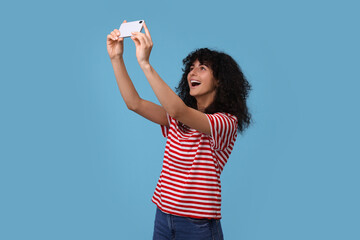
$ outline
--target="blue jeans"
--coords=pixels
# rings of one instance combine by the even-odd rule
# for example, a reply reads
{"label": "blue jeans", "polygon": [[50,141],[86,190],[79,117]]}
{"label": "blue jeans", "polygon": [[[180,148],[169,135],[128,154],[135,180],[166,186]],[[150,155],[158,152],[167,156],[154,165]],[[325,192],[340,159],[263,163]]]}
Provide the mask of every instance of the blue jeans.
{"label": "blue jeans", "polygon": [[153,240],[223,240],[223,235],[221,226],[220,219],[201,219],[186,217],[177,216],[170,214],[164,213],[157,207],[154,227]]}

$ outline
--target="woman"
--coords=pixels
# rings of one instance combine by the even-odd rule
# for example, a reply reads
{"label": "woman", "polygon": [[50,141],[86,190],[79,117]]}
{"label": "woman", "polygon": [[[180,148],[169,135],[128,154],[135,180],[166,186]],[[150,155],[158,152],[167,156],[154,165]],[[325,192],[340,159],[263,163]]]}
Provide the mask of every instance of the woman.
{"label": "woman", "polygon": [[203,48],[192,52],[183,60],[184,68],[182,78],[177,89],[178,95],[165,83],[149,63],[149,58],[153,43],[148,28],[144,22],[145,33],[134,32],[131,38],[136,46],[136,56],[139,64],[161,105],[150,102],[140,98],[126,70],[123,59],[123,40],[118,29],[114,29],[107,37],[107,50],[112,63],[120,92],[128,108],[146,118],[160,125],[163,134],[167,139],[163,162],[163,167],[152,200],[157,206],[155,219],[153,239],[223,239],[223,235],[220,222],[221,216],[221,194],[220,175],[232,151],[238,132],[242,132],[249,126],[251,119],[246,102],[251,86],[245,78],[238,65],[230,56],[224,53]]}

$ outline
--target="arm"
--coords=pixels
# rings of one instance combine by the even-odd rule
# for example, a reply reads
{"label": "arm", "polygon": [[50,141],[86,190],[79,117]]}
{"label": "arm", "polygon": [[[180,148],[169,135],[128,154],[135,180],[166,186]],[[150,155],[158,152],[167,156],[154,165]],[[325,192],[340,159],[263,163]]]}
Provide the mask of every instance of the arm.
{"label": "arm", "polygon": [[117,58],[111,60],[119,90],[129,110],[131,110],[135,112],[149,120],[164,126],[168,126],[168,122],[165,109],[158,105],[149,101],[142,99],[137,92],[127,72],[124,62],[122,58]]}
{"label": "arm", "polygon": [[205,114],[195,109],[188,107],[182,100],[161,78],[149,63],[141,65],[142,69],[160,103],[169,114],[169,115],[188,126],[206,134],[211,135],[210,125],[207,118]]}
{"label": "arm", "polygon": [[129,109],[150,120],[156,123],[163,125],[168,126],[166,112],[163,107],[151,102],[141,99],[136,90],[127,72],[122,55],[123,55],[123,38],[119,38],[120,33],[118,29],[114,29],[107,37],[107,48],[113,67],[117,83],[121,94],[128,108]]}
{"label": "arm", "polygon": [[133,33],[132,41],[134,41],[136,48],[136,54],[139,64],[143,71],[160,103],[169,115],[181,122],[192,128],[209,135],[211,134],[210,125],[206,116],[206,114],[192,108],[188,107],[174,91],[165,83],[149,63],[149,58],[151,50],[153,45],[150,34],[147,27],[144,22],[145,34],[138,32]]}

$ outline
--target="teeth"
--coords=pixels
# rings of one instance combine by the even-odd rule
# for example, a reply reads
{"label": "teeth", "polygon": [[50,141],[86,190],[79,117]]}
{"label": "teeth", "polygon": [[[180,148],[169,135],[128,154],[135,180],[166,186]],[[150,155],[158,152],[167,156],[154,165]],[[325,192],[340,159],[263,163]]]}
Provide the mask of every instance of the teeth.
{"label": "teeth", "polygon": [[202,82],[195,80],[191,80],[191,83],[199,83],[200,84]]}

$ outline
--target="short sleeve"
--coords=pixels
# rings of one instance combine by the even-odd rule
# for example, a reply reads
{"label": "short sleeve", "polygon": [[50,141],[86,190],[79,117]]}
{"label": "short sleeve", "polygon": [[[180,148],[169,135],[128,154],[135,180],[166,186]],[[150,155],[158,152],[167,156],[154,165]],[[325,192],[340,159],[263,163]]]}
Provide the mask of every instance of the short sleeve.
{"label": "short sleeve", "polygon": [[161,127],[162,135],[166,138],[167,138],[171,124],[172,120],[171,116],[167,113],[166,112],[168,122],[169,124],[169,128],[168,126],[160,125]]}
{"label": "short sleeve", "polygon": [[206,114],[207,117],[209,121],[211,132],[211,134],[210,143],[215,150],[224,150],[234,143],[236,139],[237,135],[237,127],[238,123],[237,118],[233,115],[225,113],[216,113],[214,114]]}

